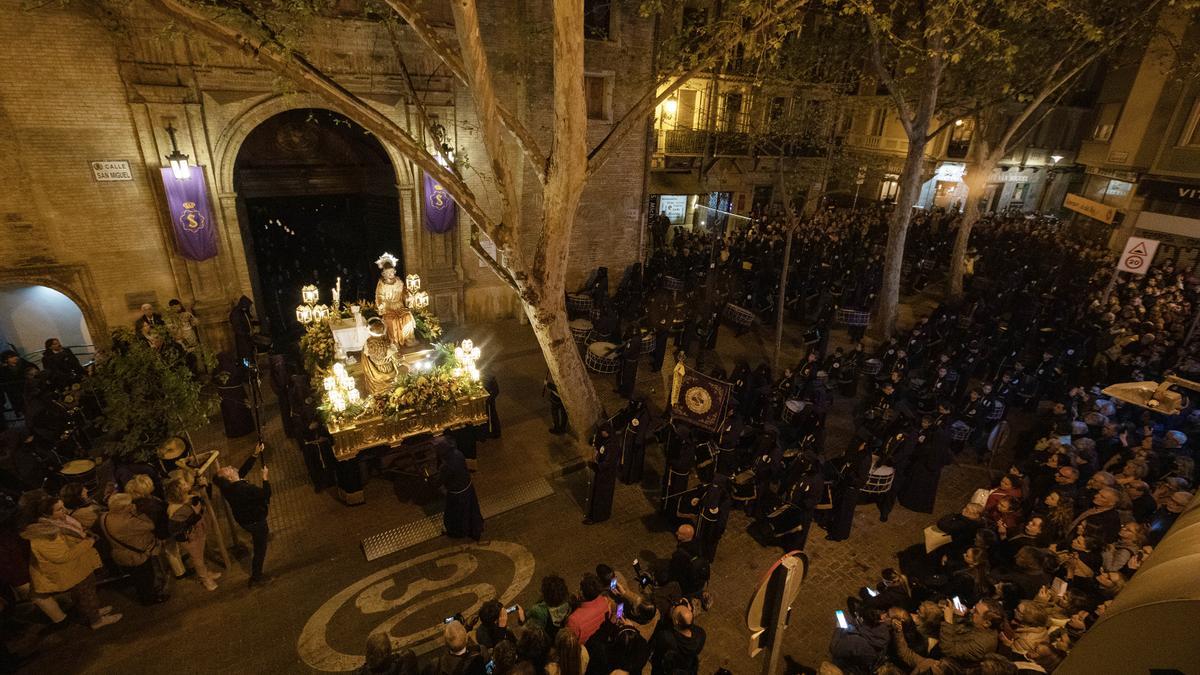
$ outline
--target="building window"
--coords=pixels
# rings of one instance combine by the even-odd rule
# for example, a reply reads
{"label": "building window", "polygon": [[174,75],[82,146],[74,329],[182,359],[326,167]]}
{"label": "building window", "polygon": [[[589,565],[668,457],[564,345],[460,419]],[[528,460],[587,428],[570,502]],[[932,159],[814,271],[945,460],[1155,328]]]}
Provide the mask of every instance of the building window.
{"label": "building window", "polygon": [[896,174],[885,174],[880,186],[880,193],[879,198],[881,202],[894,201],[898,192],[898,182],[899,176]]}
{"label": "building window", "polygon": [[886,124],[887,114],[887,109],[877,109],[872,111],[872,115],[870,123],[869,136],[882,136]]}
{"label": "building window", "polygon": [[1010,205],[1024,205],[1029,192],[1030,183],[1019,183],[1014,186],[1012,197],[1010,201]]}
{"label": "building window", "polygon": [[1096,123],[1092,135],[1092,139],[1098,141],[1106,142],[1110,140],[1117,124],[1121,110],[1121,102],[1104,103],[1100,108]]}
{"label": "building window", "polygon": [[611,120],[611,97],[610,78],[604,75],[585,75],[585,87],[587,118],[590,120],[607,121]]}
{"label": "building window", "polygon": [[1200,146],[1200,96],[1193,104],[1191,111],[1182,133],[1179,144],[1181,146],[1190,146],[1195,147]]}
{"label": "building window", "polygon": [[783,97],[775,97],[771,99],[768,115],[768,122],[771,123],[777,122],[785,116],[787,108],[787,98]]}
{"label": "building window", "polygon": [[723,96],[723,108],[721,117],[719,130],[727,132],[741,131],[740,124],[740,120],[743,97],[741,93],[730,93]]}
{"label": "building window", "polygon": [[966,157],[968,152],[973,135],[974,125],[974,120],[968,119],[958,119],[951,127],[951,133],[949,142],[947,148],[947,156],[953,158],[961,159]]}
{"label": "building window", "polygon": [[584,35],[587,40],[610,40],[612,36],[612,0],[584,0]]}

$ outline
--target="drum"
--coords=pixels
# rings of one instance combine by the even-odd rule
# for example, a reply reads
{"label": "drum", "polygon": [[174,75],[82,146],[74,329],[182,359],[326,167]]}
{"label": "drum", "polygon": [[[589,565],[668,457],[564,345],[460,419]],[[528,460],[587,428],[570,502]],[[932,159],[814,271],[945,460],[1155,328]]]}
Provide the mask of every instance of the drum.
{"label": "drum", "polygon": [[828,375],[827,371],[819,370],[816,374],[814,379],[817,384],[821,385],[825,385],[828,380]]}
{"label": "drum", "polygon": [[568,312],[581,314],[586,316],[591,312],[593,305],[593,300],[590,295],[578,293],[569,293],[566,300]]}
{"label": "drum", "polygon": [[787,424],[793,424],[798,421],[800,413],[804,410],[806,403],[803,401],[793,399],[785,402],[782,412],[782,421]]}
{"label": "drum", "polygon": [[585,361],[587,368],[597,373],[606,374],[616,373],[619,368],[619,362],[616,356],[617,345],[607,342],[595,342],[588,346]]}
{"label": "drum", "polygon": [[990,421],[1000,421],[1004,416],[1006,411],[1005,404],[1001,401],[998,400],[993,402],[993,406],[991,411],[986,418]]}
{"label": "drum", "polygon": [[157,454],[163,469],[168,472],[174,469],[179,461],[183,458],[187,451],[187,447],[185,442],[182,438],[176,437],[172,437],[168,439],[157,448]]}
{"label": "drum", "polygon": [[757,497],[756,489],[755,472],[751,469],[747,469],[735,475],[731,482],[731,497],[733,501],[745,503],[753,500]]}
{"label": "drum", "polygon": [[744,328],[749,328],[753,323],[755,319],[755,315],[749,310],[730,303],[726,303],[724,310],[724,317],[734,325]]}
{"label": "drum", "polygon": [[846,326],[861,327],[869,325],[870,319],[870,312],[857,309],[847,308],[838,308],[836,316],[836,321],[840,324]]}
{"label": "drum", "polygon": [[950,425],[949,432],[952,440],[959,441],[964,441],[968,439],[973,429],[963,421],[959,420]]}
{"label": "drum", "polygon": [[96,485],[96,475],[95,477],[96,464],[93,460],[87,459],[75,459],[67,462],[63,464],[59,471],[60,476],[67,482],[75,482],[82,483],[94,489]]}
{"label": "drum", "polygon": [[804,526],[804,513],[802,509],[790,504],[785,504],[774,511],[767,516],[767,522],[774,537],[779,537],[797,531]]}
{"label": "drum", "polygon": [[656,342],[656,337],[653,331],[644,331],[641,336],[641,355],[650,355],[654,350]]}
{"label": "drum", "polygon": [[883,494],[888,492],[892,487],[895,475],[895,468],[888,466],[873,466],[868,475],[867,480],[860,492],[866,494]]}
{"label": "drum", "polygon": [[684,290],[684,282],[679,278],[667,275],[664,275],[662,280],[663,282],[663,286],[666,290],[675,291],[680,291]]}
{"label": "drum", "polygon": [[860,368],[860,372],[866,375],[875,375],[879,373],[882,368],[882,361],[876,358],[872,358],[865,361]]}
{"label": "drum", "polygon": [[577,344],[582,344],[586,342],[593,329],[593,323],[586,319],[576,319],[569,322],[569,328]]}

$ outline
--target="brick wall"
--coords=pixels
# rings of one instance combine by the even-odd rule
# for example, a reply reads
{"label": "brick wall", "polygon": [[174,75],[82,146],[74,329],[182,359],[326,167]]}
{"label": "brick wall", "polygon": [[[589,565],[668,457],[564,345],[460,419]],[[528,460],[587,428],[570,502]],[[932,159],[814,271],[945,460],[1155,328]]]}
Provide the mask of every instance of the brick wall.
{"label": "brick wall", "polygon": [[[156,178],[145,173],[110,34],[86,17],[51,8],[26,13],[16,0],[5,0],[0,6],[0,100],[0,200],[0,213],[6,223],[21,222],[32,226],[26,235],[9,238],[0,249],[0,264],[9,274],[44,263],[84,264],[96,284],[101,307],[93,308],[113,325],[124,325],[134,317],[124,303],[125,292],[154,291],[163,303],[177,293],[166,257],[159,215],[149,181]],[[99,183],[92,178],[90,160],[127,159],[133,168],[134,181]]]}

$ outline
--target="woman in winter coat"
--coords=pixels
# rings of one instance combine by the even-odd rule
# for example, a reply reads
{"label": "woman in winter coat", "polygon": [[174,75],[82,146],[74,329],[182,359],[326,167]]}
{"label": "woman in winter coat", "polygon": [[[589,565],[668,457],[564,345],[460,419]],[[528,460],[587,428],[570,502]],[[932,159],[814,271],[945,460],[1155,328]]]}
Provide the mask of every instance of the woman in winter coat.
{"label": "woman in winter coat", "polygon": [[170,533],[172,537],[188,555],[201,582],[207,590],[212,591],[217,589],[216,581],[222,574],[208,570],[205,558],[207,532],[204,517],[204,505],[199,495],[192,491],[191,485],[181,476],[167,483],[165,490],[168,503],[167,509]]}
{"label": "woman in winter coat", "polygon": [[167,596],[161,592],[153,560],[158,548],[158,540],[155,535],[155,525],[152,519],[138,510],[131,495],[127,493],[118,493],[111,496],[108,501],[109,512],[100,517],[98,522],[100,530],[111,544],[111,553],[113,561],[132,577],[140,602],[147,605],[165,601]]}
{"label": "woman in winter coat", "polygon": [[40,595],[70,592],[74,598],[77,606],[93,630],[118,622],[123,615],[112,613],[112,607],[101,608],[96,594],[96,580],[94,571],[103,565],[94,547],[95,539],[84,530],[80,523],[68,515],[61,500],[47,495],[40,500],[37,510],[38,519],[22,530],[21,536],[31,543],[30,574],[33,592]]}

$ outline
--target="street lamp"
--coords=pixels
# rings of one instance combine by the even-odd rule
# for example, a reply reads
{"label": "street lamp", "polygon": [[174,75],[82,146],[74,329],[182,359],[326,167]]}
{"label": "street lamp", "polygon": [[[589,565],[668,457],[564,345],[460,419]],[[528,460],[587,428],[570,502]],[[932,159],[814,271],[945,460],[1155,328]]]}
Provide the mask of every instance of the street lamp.
{"label": "street lamp", "polygon": [[165,156],[172,170],[174,177],[178,180],[187,180],[190,176],[189,156],[181,152],[177,146],[176,135],[176,131],[172,125],[168,124],[166,130],[171,141],[172,147],[172,152]]}
{"label": "street lamp", "polygon": [[1052,160],[1053,165],[1057,165],[1065,156],[1055,154],[1050,156],[1051,162]]}
{"label": "street lamp", "polygon": [[678,109],[678,100],[676,96],[672,96],[664,101],[663,106],[664,113],[667,118],[670,118],[674,117]]}

